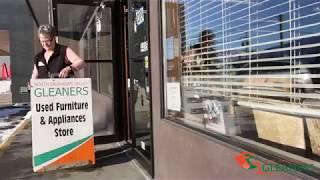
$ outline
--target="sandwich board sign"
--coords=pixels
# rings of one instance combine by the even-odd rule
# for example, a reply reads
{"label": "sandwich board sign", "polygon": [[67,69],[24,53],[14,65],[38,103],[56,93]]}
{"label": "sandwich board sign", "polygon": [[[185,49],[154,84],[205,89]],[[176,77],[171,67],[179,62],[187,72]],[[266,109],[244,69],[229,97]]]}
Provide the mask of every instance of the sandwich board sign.
{"label": "sandwich board sign", "polygon": [[33,170],[36,172],[77,164],[95,164],[93,127],[92,106],[91,78],[66,78],[64,79],[35,79],[31,81],[31,100],[32,122],[32,143],[33,165]]}

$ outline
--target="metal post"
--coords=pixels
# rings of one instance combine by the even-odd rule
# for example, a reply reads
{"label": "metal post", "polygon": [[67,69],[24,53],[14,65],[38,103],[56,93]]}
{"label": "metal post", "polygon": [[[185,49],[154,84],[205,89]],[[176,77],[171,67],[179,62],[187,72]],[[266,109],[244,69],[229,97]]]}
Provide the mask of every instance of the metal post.
{"label": "metal post", "polygon": [[53,14],[53,10],[52,6],[53,8],[52,0],[48,0],[48,20],[49,24],[53,25],[54,27]]}

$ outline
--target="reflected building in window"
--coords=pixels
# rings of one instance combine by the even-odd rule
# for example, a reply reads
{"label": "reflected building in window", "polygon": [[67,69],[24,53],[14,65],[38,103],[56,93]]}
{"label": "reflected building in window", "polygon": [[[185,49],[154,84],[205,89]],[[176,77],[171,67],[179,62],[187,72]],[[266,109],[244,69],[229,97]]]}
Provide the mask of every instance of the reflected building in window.
{"label": "reflected building in window", "polygon": [[[181,83],[182,109],[179,117],[187,123],[216,132],[224,132],[227,136],[244,138],[248,140],[260,143],[289,152],[299,154],[307,153],[303,156],[314,160],[320,157],[319,127],[320,111],[320,93],[319,89],[320,67],[319,59],[320,55],[319,45],[320,41],[320,2],[316,0],[287,0],[283,1],[269,0],[231,1],[227,0],[213,1],[204,1],[182,0],[178,14],[167,14],[167,21],[183,21],[178,32],[180,40],[181,76],[181,81],[175,77],[179,75],[167,74],[167,79],[174,79]],[[202,120],[208,117],[207,110],[212,118],[220,115],[219,121],[225,121],[225,131],[215,128],[211,128]],[[168,69],[173,70],[168,63]],[[307,140],[304,135],[308,134]],[[216,111],[219,108],[221,112]],[[219,122],[215,120],[211,122]]]}

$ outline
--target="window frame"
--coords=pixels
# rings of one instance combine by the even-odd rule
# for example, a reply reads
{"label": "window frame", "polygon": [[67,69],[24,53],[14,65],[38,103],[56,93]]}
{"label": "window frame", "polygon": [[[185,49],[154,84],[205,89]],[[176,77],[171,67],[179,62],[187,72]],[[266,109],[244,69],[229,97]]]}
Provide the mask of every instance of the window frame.
{"label": "window frame", "polygon": [[[193,133],[203,135],[210,140],[240,152],[243,151],[248,151],[256,154],[260,161],[266,162],[271,160],[277,163],[282,164],[293,162],[297,162],[297,158],[292,158],[292,155],[300,158],[298,155],[286,152],[281,149],[263,144],[260,142],[252,142],[254,141],[249,139],[247,142],[244,138],[241,139],[226,135],[203,128],[197,127],[185,122],[181,118],[169,116],[169,112],[167,104],[167,90],[166,86],[168,81],[167,70],[167,58],[166,29],[167,23],[166,4],[166,0],[160,0],[160,4],[161,11],[160,20],[161,24],[160,37],[161,37],[159,46],[162,50],[160,55],[162,60],[161,73],[162,100],[161,105],[161,120],[170,122]],[[314,171],[303,170],[295,171],[291,171],[287,173],[303,178],[318,177],[320,174],[320,167],[314,167]],[[311,114],[297,113],[292,114],[307,115]],[[302,160],[298,160],[299,163],[307,163]],[[307,161],[310,160],[302,156],[301,158]],[[290,111],[279,111],[287,113]],[[180,94],[180,98],[182,98],[182,94]],[[279,112],[278,110],[273,112]],[[267,148],[264,146],[268,146]]]}

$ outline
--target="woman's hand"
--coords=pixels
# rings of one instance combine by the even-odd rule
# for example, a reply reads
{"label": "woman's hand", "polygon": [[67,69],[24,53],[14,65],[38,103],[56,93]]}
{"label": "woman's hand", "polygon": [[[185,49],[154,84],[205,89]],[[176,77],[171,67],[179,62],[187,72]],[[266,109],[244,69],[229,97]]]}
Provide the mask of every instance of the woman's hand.
{"label": "woman's hand", "polygon": [[64,78],[68,77],[70,73],[72,70],[73,69],[69,66],[68,66],[64,68],[60,71],[59,76],[59,78]]}

